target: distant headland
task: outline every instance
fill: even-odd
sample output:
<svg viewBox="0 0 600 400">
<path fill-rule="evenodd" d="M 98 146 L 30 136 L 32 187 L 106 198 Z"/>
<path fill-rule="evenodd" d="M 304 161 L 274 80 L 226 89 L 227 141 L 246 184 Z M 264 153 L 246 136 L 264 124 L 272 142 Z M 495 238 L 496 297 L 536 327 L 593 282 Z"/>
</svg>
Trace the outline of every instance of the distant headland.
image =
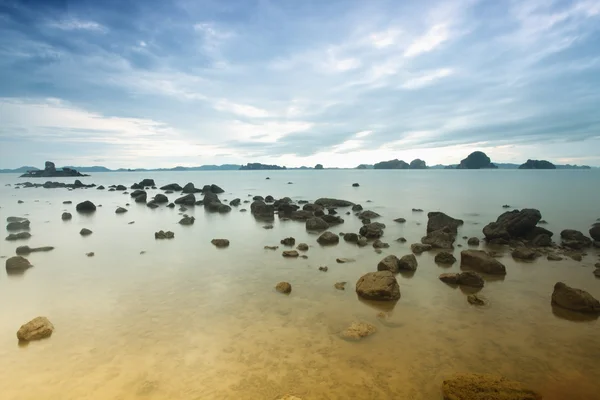
<svg viewBox="0 0 600 400">
<path fill-rule="evenodd" d="M 90 176 L 81 173 L 74 169 L 68 167 L 64 167 L 60 169 L 56 168 L 54 163 L 49 161 L 45 161 L 45 166 L 44 170 L 36 169 L 27 170 L 21 177 L 29 178 L 44 177 L 77 177 Z"/>
</svg>

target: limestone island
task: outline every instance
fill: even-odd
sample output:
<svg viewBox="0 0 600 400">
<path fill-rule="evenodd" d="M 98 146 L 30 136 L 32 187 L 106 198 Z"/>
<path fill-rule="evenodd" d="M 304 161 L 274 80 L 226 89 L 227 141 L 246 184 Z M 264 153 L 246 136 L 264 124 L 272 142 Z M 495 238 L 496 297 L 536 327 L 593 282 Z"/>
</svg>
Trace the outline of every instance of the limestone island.
<svg viewBox="0 0 600 400">
<path fill-rule="evenodd" d="M 53 177 L 79 177 L 90 176 L 81 173 L 74 169 L 68 168 L 56 169 L 55 164 L 49 161 L 45 161 L 45 170 L 29 170 L 24 174 L 19 177 L 26 178 L 30 178 Z"/>
</svg>

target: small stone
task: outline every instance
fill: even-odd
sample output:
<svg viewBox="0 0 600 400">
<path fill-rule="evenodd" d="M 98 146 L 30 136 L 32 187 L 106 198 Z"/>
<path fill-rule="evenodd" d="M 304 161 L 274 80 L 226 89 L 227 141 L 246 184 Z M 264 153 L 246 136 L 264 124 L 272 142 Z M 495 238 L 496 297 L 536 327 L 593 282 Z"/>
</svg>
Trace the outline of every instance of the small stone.
<svg viewBox="0 0 600 400">
<path fill-rule="evenodd" d="M 38 317 L 21 326 L 17 333 L 17 338 L 21 341 L 31 341 L 43 339 L 51 336 L 54 330 L 53 324 L 45 317 Z"/>
<path fill-rule="evenodd" d="M 359 340 L 371 335 L 376 332 L 376 327 L 367 323 L 363 322 L 354 322 L 347 328 L 340 333 L 340 337 L 346 340 Z"/>
<path fill-rule="evenodd" d="M 155 239 L 173 239 L 174 237 L 174 233 L 170 231 L 164 232 L 166 231 L 160 230 L 162 231 L 155 232 Z"/>
<path fill-rule="evenodd" d="M 404 218 L 398 218 L 394 219 L 395 222 L 400 223 L 405 223 L 406 221 L 406 219 Z"/>
<path fill-rule="evenodd" d="M 63 204 L 72 204 L 72 201 L 63 201 Z"/>
<path fill-rule="evenodd" d="M 481 296 L 477 294 L 471 294 L 467 296 L 467 300 L 470 304 L 478 306 L 483 306 L 487 304 L 487 301 Z"/>
<path fill-rule="evenodd" d="M 267 250 L 276 250 L 280 247 L 278 246 L 264 246 L 264 249 Z"/>
<path fill-rule="evenodd" d="M 479 246 L 480 242 L 479 238 L 475 237 L 472 237 L 467 240 L 467 244 L 471 246 Z"/>
<path fill-rule="evenodd" d="M 287 282 L 281 282 L 277 284 L 275 288 L 278 292 L 285 294 L 287 294 L 291 293 L 292 289 L 291 284 Z"/>
<path fill-rule="evenodd" d="M 282 254 L 283 257 L 294 258 L 299 256 L 299 253 L 295 250 L 284 250 Z"/>
<path fill-rule="evenodd" d="M 403 237 L 401 237 L 395 240 L 398 242 L 403 243 L 407 242 L 407 239 Z"/>
<path fill-rule="evenodd" d="M 423 212 L 423 210 L 418 208 L 412 208 L 412 212 Z"/>
<path fill-rule="evenodd" d="M 390 247 L 388 243 L 382 242 L 381 240 L 377 239 L 373 242 L 372 246 L 376 249 L 388 248 Z"/>
<path fill-rule="evenodd" d="M 348 258 L 337 258 L 336 261 L 338 263 L 348 263 L 356 261 L 354 260 L 356 259 Z"/>
<path fill-rule="evenodd" d="M 128 210 L 127 209 L 122 207 L 118 207 L 115 211 L 116 214 L 120 214 L 128 212 Z"/>
<path fill-rule="evenodd" d="M 195 218 L 193 217 L 186 216 L 180 220 L 179 223 L 180 224 L 186 226 L 193 225 L 195 221 Z"/>
<path fill-rule="evenodd" d="M 296 248 L 297 250 L 304 251 L 308 251 L 309 247 L 306 243 L 300 243 Z"/>
<path fill-rule="evenodd" d="M 63 212 L 61 218 L 64 221 L 73 219 L 72 218 L 72 214 L 67 212 Z"/>
<path fill-rule="evenodd" d="M 319 269 L 319 271 L 326 272 L 328 271 L 328 267 L 326 266 L 320 266 Z"/>
<path fill-rule="evenodd" d="M 93 232 L 90 230 L 86 228 L 82 228 L 80 232 L 80 235 L 85 236 L 91 235 Z"/>
<path fill-rule="evenodd" d="M 90 257 L 92 257 L 96 254 L 93 252 L 89 252 L 85 254 L 87 255 L 85 256 Z"/>
<path fill-rule="evenodd" d="M 359 247 L 364 247 L 368 245 L 368 240 L 366 238 L 362 237 L 356 242 Z"/>
<path fill-rule="evenodd" d="M 219 248 L 224 248 L 229 246 L 230 245 L 230 241 L 227 239 L 213 239 L 211 242 L 213 245 Z"/>
<path fill-rule="evenodd" d="M 280 241 L 281 244 L 287 246 L 294 246 L 295 244 L 295 238 L 291 237 L 287 237 L 289 238 L 285 238 Z"/>
<path fill-rule="evenodd" d="M 268 225 L 264 225 L 262 228 L 267 230 L 275 228 L 274 227 L 274 226 L 270 224 Z"/>
<path fill-rule="evenodd" d="M 348 283 L 344 281 L 345 282 L 338 282 L 334 284 L 334 287 L 338 290 L 345 290 L 345 285 Z"/>
</svg>

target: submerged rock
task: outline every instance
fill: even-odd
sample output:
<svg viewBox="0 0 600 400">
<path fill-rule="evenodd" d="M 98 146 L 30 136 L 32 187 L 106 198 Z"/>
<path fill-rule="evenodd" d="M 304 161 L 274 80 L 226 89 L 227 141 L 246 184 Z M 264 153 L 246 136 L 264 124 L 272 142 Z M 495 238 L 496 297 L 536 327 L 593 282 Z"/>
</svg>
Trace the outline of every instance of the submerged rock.
<svg viewBox="0 0 600 400">
<path fill-rule="evenodd" d="M 481 296 L 477 294 L 471 294 L 467 296 L 467 300 L 470 304 L 478 306 L 483 306 L 487 304 L 487 300 Z"/>
<path fill-rule="evenodd" d="M 322 245 L 334 245 L 339 243 L 339 236 L 333 233 L 334 232 L 327 231 L 320 235 L 318 239 L 317 240 L 318 243 Z"/>
<path fill-rule="evenodd" d="M 53 324 L 45 317 L 37 317 L 32 320 L 21 326 L 17 333 L 17 338 L 21 341 L 31 341 L 43 339 L 51 336 L 54 330 Z"/>
<path fill-rule="evenodd" d="M 90 230 L 86 228 L 82 228 L 80 231 L 80 235 L 85 236 L 91 235 L 93 232 Z"/>
<path fill-rule="evenodd" d="M 394 222 L 401 223 L 405 223 L 406 221 L 406 219 L 404 218 L 398 218 L 394 219 Z"/>
<path fill-rule="evenodd" d="M 173 184 L 170 184 L 160 187 L 161 190 L 170 191 L 181 191 L 182 189 L 182 188 L 179 184 L 175 183 L 171 183 Z"/>
<path fill-rule="evenodd" d="M 29 239 L 31 236 L 32 235 L 28 232 L 20 232 L 18 233 L 13 233 L 9 234 L 6 238 L 7 241 L 14 241 L 18 240 Z"/>
<path fill-rule="evenodd" d="M 569 310 L 586 313 L 600 313 L 600 301 L 599 301 L 586 291 L 570 287 L 562 282 L 557 282 L 554 287 L 551 300 L 553 304 Z"/>
<path fill-rule="evenodd" d="M 479 238 L 476 237 L 472 237 L 468 239 L 467 244 L 470 246 L 479 246 L 480 242 Z"/>
<path fill-rule="evenodd" d="M 276 291 L 281 292 L 279 293 L 287 294 L 291 293 L 292 289 L 291 284 L 287 282 L 280 282 L 275 286 Z"/>
<path fill-rule="evenodd" d="M 20 272 L 24 271 L 34 266 L 24 257 L 17 255 L 19 256 L 14 256 L 6 259 L 5 266 L 7 272 Z"/>
<path fill-rule="evenodd" d="M 373 211 L 367 210 L 362 212 L 357 216 L 361 219 L 374 219 L 380 217 L 380 214 L 377 213 Z"/>
<path fill-rule="evenodd" d="M 373 248 L 377 249 L 388 248 L 390 247 L 388 243 L 383 242 L 379 239 L 377 239 L 372 243 Z"/>
<path fill-rule="evenodd" d="M 331 207 L 349 207 L 354 205 L 354 203 L 344 200 L 329 198 L 320 198 L 315 201 L 315 205 L 316 204 L 326 208 Z"/>
<path fill-rule="evenodd" d="M 28 247 L 30 246 L 24 245 L 26 246 L 21 246 L 17 247 L 16 252 L 17 255 L 27 255 L 34 252 L 43 252 L 50 251 L 54 249 L 54 247 L 50 246 L 46 246 L 34 248 Z"/>
<path fill-rule="evenodd" d="M 374 222 L 376 223 L 370 223 L 362 226 L 359 231 L 360 235 L 366 238 L 371 239 L 377 239 L 383 236 L 385 225 L 380 223 Z"/>
<path fill-rule="evenodd" d="M 213 245 L 219 248 L 224 248 L 229 246 L 230 245 L 230 241 L 227 239 L 213 239 L 211 242 Z"/>
<path fill-rule="evenodd" d="M 440 275 L 439 278 L 442 282 L 450 284 L 462 285 L 467 286 L 473 287 L 480 288 L 484 286 L 484 281 L 482 277 L 477 273 L 472 271 L 466 271 L 459 273 L 445 273 Z"/>
<path fill-rule="evenodd" d="M 283 257 L 294 258 L 298 257 L 299 255 L 298 251 L 294 250 L 284 250 L 282 253 L 282 255 Z"/>
<path fill-rule="evenodd" d="M 413 243 L 411 246 L 411 251 L 415 254 L 420 254 L 426 251 L 428 251 L 432 249 L 432 246 L 429 244 L 417 243 Z"/>
<path fill-rule="evenodd" d="M 186 194 L 186 195 L 179 198 L 174 201 L 174 204 L 179 205 L 184 205 L 191 206 L 195 205 L 196 199 L 195 195 L 192 193 L 188 194 Z"/>
<path fill-rule="evenodd" d="M 96 211 L 96 206 L 90 201 L 88 200 L 77 204 L 76 209 L 79 212 L 85 213 L 89 212 L 93 212 Z"/>
<path fill-rule="evenodd" d="M 463 250 L 461 253 L 461 267 L 465 267 L 484 273 L 502 275 L 506 275 L 506 269 L 504 265 L 484 251 L 480 250 Z"/>
<path fill-rule="evenodd" d="M 458 374 L 453 377 L 443 381 L 442 390 L 444 399 L 451 400 L 542 400 L 542 396 L 538 393 L 528 388 L 520 382 L 511 381 L 497 375 L 471 374 Z"/>
<path fill-rule="evenodd" d="M 63 212 L 61 216 L 61 219 L 64 221 L 73 219 L 72 218 L 72 214 L 67 212 Z"/>
<path fill-rule="evenodd" d="M 343 235 L 343 239 L 348 242 L 353 243 L 357 243 L 359 239 L 359 237 L 357 234 L 353 233 L 347 233 Z"/>
<path fill-rule="evenodd" d="M 306 230 L 313 231 L 321 231 L 326 230 L 329 228 L 329 224 L 324 220 L 321 218 L 317 217 L 313 217 L 306 220 Z"/>
<path fill-rule="evenodd" d="M 280 241 L 281 244 L 287 246 L 294 246 L 295 244 L 295 238 L 291 237 L 287 237 L 289 238 L 285 238 Z"/>
<path fill-rule="evenodd" d="M 9 231 L 21 230 L 25 230 L 29 229 L 30 225 L 30 221 L 25 219 L 25 220 L 9 222 L 5 228 Z"/>
<path fill-rule="evenodd" d="M 346 282 L 338 282 L 334 284 L 334 287 L 338 290 L 345 290 L 345 285 L 348 283 Z"/>
<path fill-rule="evenodd" d="M 164 232 L 166 231 L 161 230 L 157 232 L 155 232 L 155 239 L 173 239 L 174 237 L 174 233 L 170 231 Z"/>
<path fill-rule="evenodd" d="M 118 207 L 115 211 L 116 214 L 120 214 L 128 212 L 128 209 L 122 207 Z"/>
<path fill-rule="evenodd" d="M 524 260 L 531 261 L 535 260 L 538 256 L 538 254 L 535 250 L 525 247 L 518 247 L 513 250 L 511 254 L 513 258 L 520 260 Z"/>
<path fill-rule="evenodd" d="M 443 251 L 436 254 L 436 255 L 434 259 L 435 262 L 441 264 L 453 264 L 457 261 L 453 254 Z"/>
<path fill-rule="evenodd" d="M 336 262 L 339 263 L 348 263 L 356 261 L 354 260 L 356 259 L 348 258 L 336 258 Z"/>
<path fill-rule="evenodd" d="M 342 339 L 349 340 L 359 340 L 376 333 L 377 330 L 375 326 L 364 322 L 353 322 L 351 325 L 342 331 L 339 334 Z"/>
<path fill-rule="evenodd" d="M 184 216 L 179 222 L 179 224 L 188 226 L 194 224 L 195 220 L 196 219 L 192 216 Z"/>
<path fill-rule="evenodd" d="M 304 243 L 300 243 L 297 247 L 297 250 L 304 251 L 308 251 L 309 249 L 309 248 L 308 244 Z"/>
<path fill-rule="evenodd" d="M 280 247 L 278 246 L 264 246 L 264 249 L 267 250 L 276 250 Z"/>
<path fill-rule="evenodd" d="M 364 275 L 356 282 L 356 292 L 361 297 L 369 300 L 388 301 L 400 299 L 400 289 L 396 279 L 391 271 L 380 271 L 376 272 L 371 272 Z"/>
</svg>

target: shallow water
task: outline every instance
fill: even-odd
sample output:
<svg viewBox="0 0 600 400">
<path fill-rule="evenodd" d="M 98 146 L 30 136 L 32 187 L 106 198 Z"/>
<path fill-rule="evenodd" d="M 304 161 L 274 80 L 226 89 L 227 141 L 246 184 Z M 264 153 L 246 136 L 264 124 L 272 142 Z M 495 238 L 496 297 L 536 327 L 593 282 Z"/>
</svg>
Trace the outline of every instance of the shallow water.
<svg viewBox="0 0 600 400">
<path fill-rule="evenodd" d="M 186 211 L 197 218 L 193 226 L 180 226 L 177 208 L 152 210 L 120 193 L 87 189 L 15 189 L 4 185 L 23 181 L 15 175 L 0 174 L 0 218 L 27 215 L 31 222 L 31 240 L 14 242 L 0 241 L 0 256 L 12 256 L 17 245 L 56 246 L 54 251 L 27 256 L 35 267 L 20 276 L 0 276 L 0 386 L 3 399 L 276 399 L 287 393 L 306 399 L 440 399 L 441 380 L 457 372 L 496 372 L 538 388 L 551 398 L 567 387 L 569 399 L 596 399 L 600 372 L 599 320 L 573 320 L 576 315 L 553 310 L 549 302 L 553 284 L 560 280 L 600 298 L 600 281 L 591 274 L 599 255 L 594 249 L 581 261 L 517 263 L 507 254 L 500 259 L 508 267 L 506 279 L 488 279 L 480 293 L 490 301 L 490 307 L 478 308 L 466 303 L 467 291 L 445 285 L 436 278 L 440 273 L 459 271 L 458 263 L 447 269 L 433 263 L 433 253 L 418 256 L 419 266 L 414 276 L 398 275 L 402 297 L 394 306 L 358 300 L 353 285 L 362 274 L 376 270 L 376 263 L 387 254 L 403 255 L 424 235 L 428 211 L 439 210 L 466 221 L 458 236 L 481 236 L 482 227 L 503 212 L 502 205 L 539 208 L 555 236 L 565 227 L 586 231 L 600 215 L 599 171 L 324 171 L 303 171 L 99 173 L 81 180 L 85 183 L 130 185 L 144 178 L 154 178 L 158 187 L 170 183 L 218 184 L 226 190 L 220 199 L 250 199 L 247 194 L 313 200 L 321 196 L 349 199 L 381 214 L 379 221 L 388 224 L 383 239 L 392 246 L 377 255 L 371 247 L 358 248 L 342 241 L 337 246 L 322 248 L 300 222 L 275 220 L 274 229 L 266 230 L 249 213 L 207 214 L 201 206 Z M 50 339 L 19 346 L 15 334 L 20 325 L 38 315 L 48 316 L 57 329 Z M 289 235 L 309 244 L 308 259 L 283 259 L 281 252 L 262 249 Z M 375 324 L 378 333 L 359 342 L 346 342 L 337 333 L 356 320 Z M 91 217 L 75 213 L 75 205 L 86 198 L 103 205 Z M 357 232 L 361 221 L 339 209 L 347 222 L 331 230 L 335 232 Z M 289 281 L 294 288 L 288 297 L 274 291 L 278 281 Z M 173 240 L 155 240 L 153 233 L 161 229 L 176 232 Z M 229 249 L 216 249 L 209 240 L 223 237 L 231 240 Z M 113 209 L 130 201 L 128 213 L 116 215 Z M 336 264 L 336 257 L 356 258 L 356 263 Z M 346 291 L 335 290 L 334 282 L 348 281 Z M 72 221 L 61 221 L 63 209 L 73 213 Z M 385 324 L 375 316 L 382 310 L 390 314 Z M 83 226 L 94 231 L 88 238 L 78 235 Z M 396 217 L 406 217 L 406 225 L 393 222 Z M 405 245 L 394 240 L 402 235 L 409 239 Z M 425 209 L 425 213 L 411 213 L 414 207 Z M 317 267 L 327 265 L 330 271 L 321 273 Z"/>
</svg>

